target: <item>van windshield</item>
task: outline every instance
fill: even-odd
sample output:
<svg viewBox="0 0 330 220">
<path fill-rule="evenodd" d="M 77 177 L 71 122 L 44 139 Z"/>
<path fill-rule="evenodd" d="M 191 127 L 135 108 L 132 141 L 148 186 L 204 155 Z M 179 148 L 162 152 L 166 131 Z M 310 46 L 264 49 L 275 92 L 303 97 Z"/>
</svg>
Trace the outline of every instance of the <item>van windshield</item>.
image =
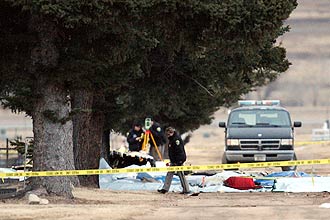
<svg viewBox="0 0 330 220">
<path fill-rule="evenodd" d="M 273 127 L 289 127 L 291 126 L 291 122 L 290 118 L 289 113 L 283 110 L 265 109 L 251 109 L 245 110 L 241 109 L 243 110 L 238 110 L 232 111 L 229 117 L 228 122 L 228 126 L 231 127 L 268 127 L 266 126 Z"/>
</svg>

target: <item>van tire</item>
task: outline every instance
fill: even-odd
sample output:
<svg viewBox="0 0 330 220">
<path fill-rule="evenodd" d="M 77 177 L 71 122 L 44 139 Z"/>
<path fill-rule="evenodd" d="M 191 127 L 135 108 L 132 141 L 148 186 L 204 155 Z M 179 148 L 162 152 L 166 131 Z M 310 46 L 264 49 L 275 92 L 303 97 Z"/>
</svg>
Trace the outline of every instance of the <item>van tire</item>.
<svg viewBox="0 0 330 220">
<path fill-rule="evenodd" d="M 220 163 L 224 164 L 228 164 L 228 163 L 225 153 L 223 153 L 222 158 L 222 162 Z"/>
<path fill-rule="evenodd" d="M 282 168 L 282 171 L 295 171 L 297 168 L 297 166 L 285 166 L 280 168 Z M 296 154 L 294 154 L 293 159 L 293 160 L 297 160 Z"/>
<path fill-rule="evenodd" d="M 224 153 L 222 157 L 222 162 L 220 163 L 225 164 L 229 164 L 232 162 L 228 162 L 227 157 L 226 159 L 226 154 Z M 228 169 L 223 169 L 226 170 L 239 170 L 236 168 L 230 168 Z"/>
</svg>

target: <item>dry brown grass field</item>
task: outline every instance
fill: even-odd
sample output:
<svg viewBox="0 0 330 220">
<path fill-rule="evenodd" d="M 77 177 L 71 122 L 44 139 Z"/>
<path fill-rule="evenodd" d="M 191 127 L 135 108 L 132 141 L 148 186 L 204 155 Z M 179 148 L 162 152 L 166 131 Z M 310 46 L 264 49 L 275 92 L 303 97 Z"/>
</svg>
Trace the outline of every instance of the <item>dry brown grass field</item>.
<svg viewBox="0 0 330 220">
<path fill-rule="evenodd" d="M 272 91 L 269 98 L 282 99 L 285 104 L 289 103 L 299 105 L 310 106 L 317 105 L 330 106 L 330 70 L 329 72 L 330 61 L 330 1 L 326 0 L 298 0 L 299 4 L 286 23 L 291 27 L 291 31 L 278 39 L 278 44 L 282 44 L 287 50 L 287 56 L 292 64 L 290 68 L 286 73 L 282 74 L 278 80 L 271 85 Z M 265 87 L 252 94 L 252 97 L 262 97 L 265 93 Z"/>
</svg>

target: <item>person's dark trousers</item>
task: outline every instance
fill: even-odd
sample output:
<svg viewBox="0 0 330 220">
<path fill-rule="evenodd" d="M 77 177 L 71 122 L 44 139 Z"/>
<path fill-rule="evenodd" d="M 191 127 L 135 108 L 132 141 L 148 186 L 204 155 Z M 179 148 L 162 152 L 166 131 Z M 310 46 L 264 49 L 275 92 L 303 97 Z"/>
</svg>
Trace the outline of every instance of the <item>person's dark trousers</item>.
<svg viewBox="0 0 330 220">
<path fill-rule="evenodd" d="M 189 185 L 184 175 L 184 172 L 182 171 L 178 171 L 177 173 L 180 179 L 181 185 L 183 189 L 183 193 L 187 193 L 190 192 L 189 187 Z M 171 184 L 173 178 L 174 172 L 168 172 L 165 179 L 164 185 L 162 189 L 166 191 L 166 192 L 169 191 Z M 174 166 L 176 165 L 172 165 L 170 166 Z"/>
</svg>

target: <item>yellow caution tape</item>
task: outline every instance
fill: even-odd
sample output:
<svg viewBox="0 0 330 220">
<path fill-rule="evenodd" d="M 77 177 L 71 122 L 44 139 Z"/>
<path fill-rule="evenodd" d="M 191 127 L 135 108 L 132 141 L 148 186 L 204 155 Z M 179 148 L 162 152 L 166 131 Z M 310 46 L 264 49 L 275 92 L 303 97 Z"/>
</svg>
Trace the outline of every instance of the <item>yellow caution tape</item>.
<svg viewBox="0 0 330 220">
<path fill-rule="evenodd" d="M 231 169 L 248 168 L 252 168 L 275 167 L 290 166 L 311 165 L 317 164 L 319 165 L 326 164 L 330 164 L 330 159 L 316 159 L 314 160 L 307 160 L 285 161 L 264 162 L 250 163 L 224 164 L 206 165 L 180 166 L 165 167 L 135 168 L 109 169 L 102 169 L 80 170 L 69 170 L 47 171 L 18 172 L 12 173 L 0 173 L 0 177 L 24 177 L 22 176 L 31 177 L 57 176 L 65 176 L 88 175 L 113 174 L 129 173 L 150 172 L 164 172 L 187 171 L 194 171 L 217 170 Z"/>
<path fill-rule="evenodd" d="M 295 146 L 299 146 L 310 145 L 316 145 L 329 144 L 330 146 L 330 141 L 295 141 Z"/>
<path fill-rule="evenodd" d="M 9 155 L 13 155 L 11 154 L 16 155 L 18 154 L 17 150 L 10 149 L 8 152 Z M 5 150 L 0 150 L 0 154 L 5 154 L 6 156 L 7 152 L 6 150 Z"/>
</svg>

